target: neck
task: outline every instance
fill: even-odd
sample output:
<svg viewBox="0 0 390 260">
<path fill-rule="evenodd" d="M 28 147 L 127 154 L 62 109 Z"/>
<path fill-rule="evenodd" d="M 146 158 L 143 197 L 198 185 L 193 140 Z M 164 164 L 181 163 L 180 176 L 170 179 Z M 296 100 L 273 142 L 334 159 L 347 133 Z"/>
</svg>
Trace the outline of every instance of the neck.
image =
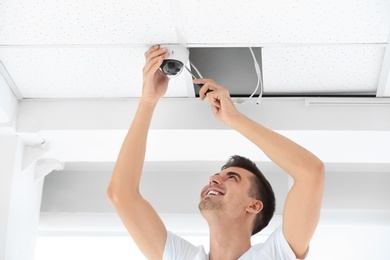
<svg viewBox="0 0 390 260">
<path fill-rule="evenodd" d="M 217 221 L 208 221 L 209 225 L 210 233 L 210 260 L 217 260 L 221 259 L 228 260 L 236 260 L 244 254 L 252 246 L 250 241 L 251 235 L 248 231 L 247 227 L 241 221 L 233 220 L 223 220 L 219 218 Z"/>
</svg>

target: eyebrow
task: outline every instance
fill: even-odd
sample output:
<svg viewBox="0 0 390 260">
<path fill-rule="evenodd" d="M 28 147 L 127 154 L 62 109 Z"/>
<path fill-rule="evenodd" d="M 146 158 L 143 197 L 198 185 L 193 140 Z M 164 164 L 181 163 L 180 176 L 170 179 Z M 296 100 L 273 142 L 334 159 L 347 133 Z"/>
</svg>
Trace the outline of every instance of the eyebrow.
<svg viewBox="0 0 390 260">
<path fill-rule="evenodd" d="M 241 182 L 241 175 L 235 172 L 230 171 L 226 173 L 226 175 L 231 176 L 236 176 Z"/>
<path fill-rule="evenodd" d="M 228 176 L 236 176 L 241 182 L 242 177 L 241 179 L 241 175 L 235 172 L 231 171 L 230 171 L 225 174 Z M 220 173 L 215 173 L 217 174 L 213 174 L 216 175 L 220 175 Z"/>
</svg>

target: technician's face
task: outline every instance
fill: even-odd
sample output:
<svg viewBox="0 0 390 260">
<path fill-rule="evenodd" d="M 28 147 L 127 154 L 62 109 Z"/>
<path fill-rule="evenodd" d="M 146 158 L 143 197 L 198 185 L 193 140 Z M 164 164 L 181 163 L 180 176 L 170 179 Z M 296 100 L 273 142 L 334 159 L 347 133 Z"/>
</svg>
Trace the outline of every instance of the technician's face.
<svg viewBox="0 0 390 260">
<path fill-rule="evenodd" d="M 249 190 L 251 186 L 251 179 L 254 175 L 252 173 L 242 168 L 236 167 L 230 167 L 210 177 L 209 184 L 201 190 L 199 208 L 202 213 L 211 212 L 222 212 L 232 214 L 242 214 L 252 198 L 249 197 Z"/>
</svg>

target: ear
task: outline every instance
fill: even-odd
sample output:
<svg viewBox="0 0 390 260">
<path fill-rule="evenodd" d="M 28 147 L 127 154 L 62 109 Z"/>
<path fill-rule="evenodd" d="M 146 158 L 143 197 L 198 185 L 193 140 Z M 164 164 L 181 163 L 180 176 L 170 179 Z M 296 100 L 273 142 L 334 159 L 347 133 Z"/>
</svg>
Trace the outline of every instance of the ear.
<svg viewBox="0 0 390 260">
<path fill-rule="evenodd" d="M 256 214 L 260 212 L 263 208 L 263 204 L 260 200 L 256 200 L 254 199 L 250 205 L 246 208 L 246 211 L 249 213 Z"/>
</svg>

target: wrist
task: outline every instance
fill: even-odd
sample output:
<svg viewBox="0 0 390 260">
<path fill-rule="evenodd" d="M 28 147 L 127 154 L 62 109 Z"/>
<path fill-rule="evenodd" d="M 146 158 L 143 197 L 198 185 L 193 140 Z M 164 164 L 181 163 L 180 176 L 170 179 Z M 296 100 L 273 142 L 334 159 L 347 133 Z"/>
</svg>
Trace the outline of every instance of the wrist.
<svg viewBox="0 0 390 260">
<path fill-rule="evenodd" d="M 234 129 L 236 129 L 237 125 L 239 125 L 245 117 L 243 114 L 237 111 L 237 112 L 231 115 L 230 115 L 228 120 L 226 120 L 226 124 L 230 127 Z"/>
<path fill-rule="evenodd" d="M 142 105 L 155 107 L 157 104 L 159 100 L 159 98 L 155 99 L 150 99 L 143 97 L 141 97 L 140 102 L 140 106 L 142 103 Z"/>
<path fill-rule="evenodd" d="M 145 99 L 143 98 L 142 97 L 138 105 L 138 109 L 144 109 L 142 110 L 146 109 L 149 110 L 154 111 L 155 108 L 158 102 L 158 99 L 157 101 Z"/>
</svg>

